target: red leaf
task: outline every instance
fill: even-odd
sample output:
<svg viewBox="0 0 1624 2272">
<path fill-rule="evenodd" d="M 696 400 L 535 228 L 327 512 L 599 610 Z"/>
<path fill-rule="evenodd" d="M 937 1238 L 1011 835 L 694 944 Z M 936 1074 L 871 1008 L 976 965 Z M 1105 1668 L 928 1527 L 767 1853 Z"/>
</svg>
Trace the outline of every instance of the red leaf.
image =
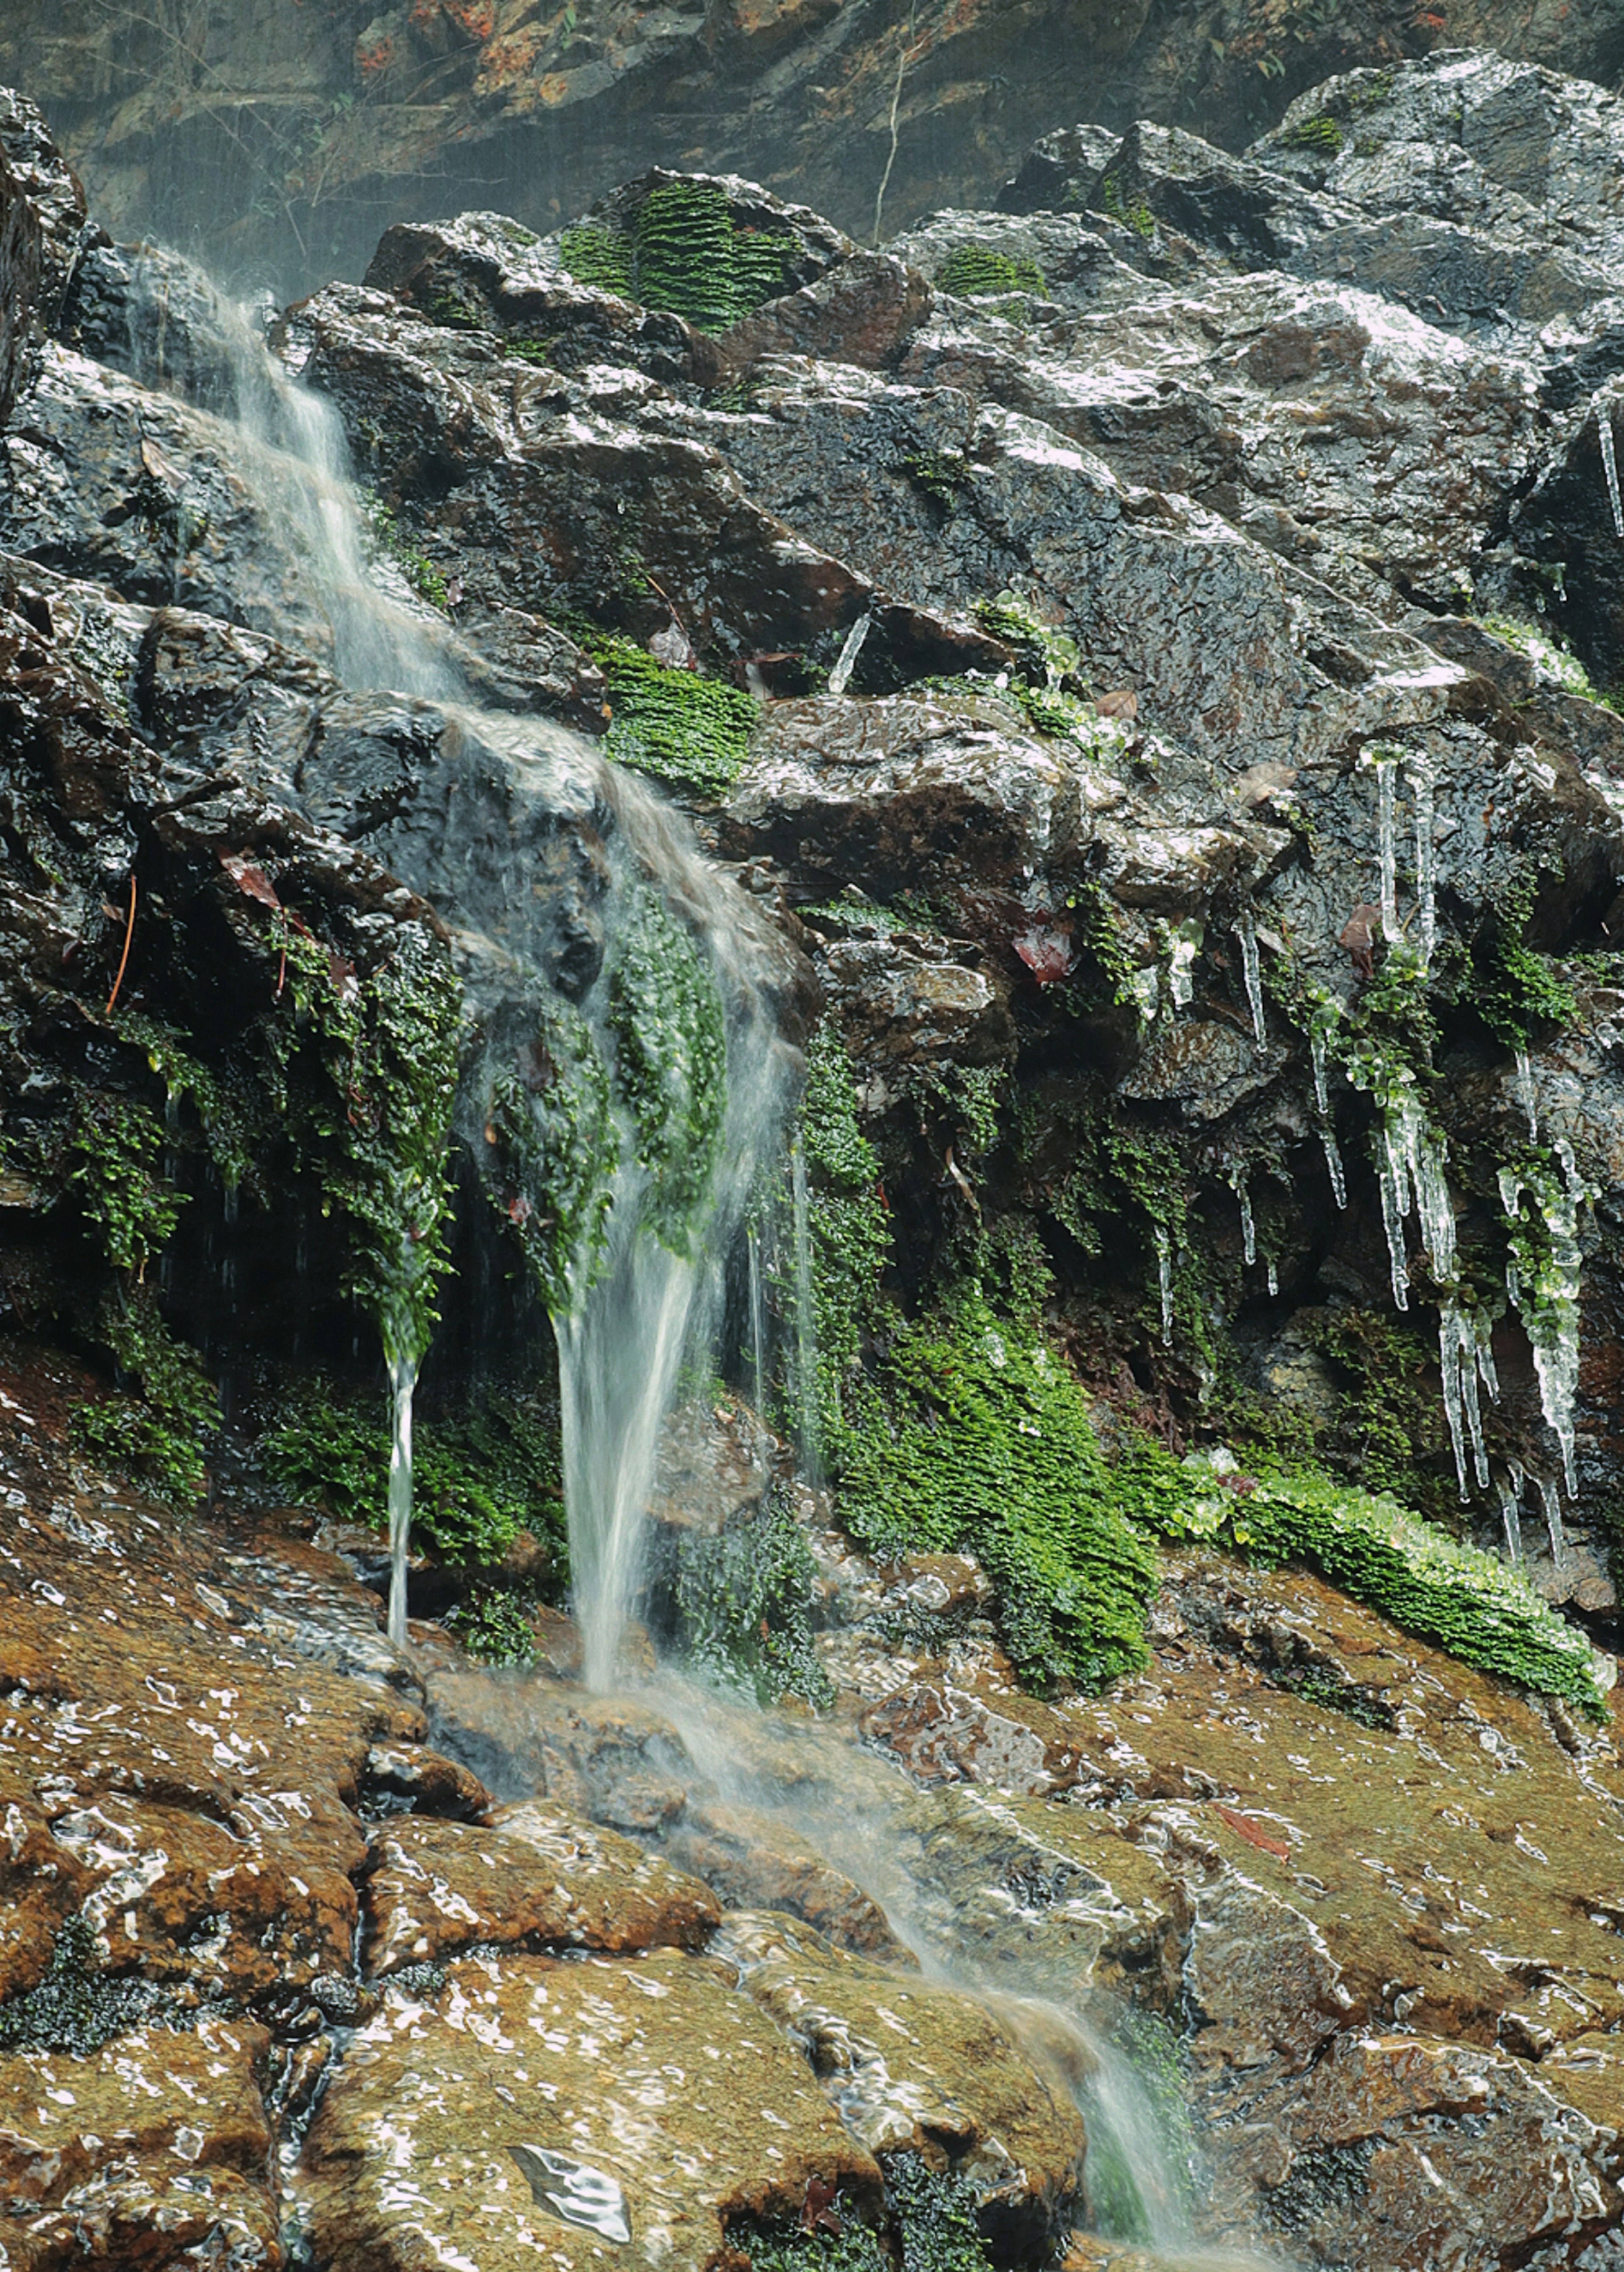
<svg viewBox="0 0 1624 2272">
<path fill-rule="evenodd" d="M 1283 1862 L 1291 1859 L 1291 1850 L 1287 1843 L 1269 1835 L 1255 1820 L 1219 1804 L 1215 1810 L 1220 1820 L 1248 1843 Z"/>
<path fill-rule="evenodd" d="M 244 895 L 273 909 L 279 909 L 281 904 L 273 888 L 261 868 L 252 862 L 246 854 L 235 856 L 222 853 L 219 856 L 222 866 L 231 877 Z"/>
</svg>

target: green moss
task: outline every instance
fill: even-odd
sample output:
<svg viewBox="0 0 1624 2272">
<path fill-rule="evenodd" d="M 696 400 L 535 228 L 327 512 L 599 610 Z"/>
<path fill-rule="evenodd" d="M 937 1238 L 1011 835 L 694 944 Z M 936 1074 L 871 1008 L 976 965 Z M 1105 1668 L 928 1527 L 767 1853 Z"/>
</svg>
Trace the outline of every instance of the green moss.
<svg viewBox="0 0 1624 2272">
<path fill-rule="evenodd" d="M 728 1691 L 751 1695 L 764 1707 L 789 1693 L 820 1708 L 833 1702 L 833 1689 L 814 1650 L 809 1618 L 816 1573 L 808 1540 L 782 1492 L 774 1488 L 751 1519 L 708 1536 L 691 1529 L 665 1533 L 665 1567 L 655 1565 L 654 1583 L 671 1642 L 699 1676 Z"/>
<path fill-rule="evenodd" d="M 413 1536 L 445 1561 L 469 1567 L 499 1564 L 520 1530 L 527 1530 L 549 1551 L 548 1593 L 562 1596 L 567 1580 L 567 1546 L 562 1500 L 561 1448 L 556 1410 L 539 1401 L 524 1401 L 492 1392 L 455 1417 L 418 1420 L 413 1444 Z M 292 1501 L 324 1506 L 338 1518 L 383 1528 L 387 1521 L 389 1419 L 383 1399 L 306 1387 L 296 1392 L 259 1448 L 273 1488 Z"/>
<path fill-rule="evenodd" d="M 179 2012 L 173 1992 L 139 1977 L 113 1977 L 93 1969 L 97 1954 L 95 1932 L 86 1918 L 75 1916 L 59 1928 L 48 1970 L 33 1989 L 0 2004 L 0 2049 L 15 2052 L 59 2052 L 80 2059 L 88 2058 L 116 2037 L 137 2029 L 157 2027 L 178 2029 L 196 2020 L 197 2011 Z"/>
<path fill-rule="evenodd" d="M 121 1284 L 106 1292 L 97 1312 L 96 1338 L 111 1351 L 121 1371 L 130 1379 L 139 1395 L 81 1406 L 72 1416 L 71 1437 L 86 1453 L 179 1507 L 190 1506 L 202 1493 L 207 1482 L 204 1449 L 220 1424 L 217 1395 L 195 1352 L 175 1340 L 161 1320 L 150 1292 L 139 1285 Z"/>
<path fill-rule="evenodd" d="M 391 558 L 414 592 L 428 604 L 444 612 L 449 604 L 449 588 L 443 573 L 413 542 L 402 527 L 391 508 L 375 497 L 367 505 L 367 519 L 376 547 Z"/>
<path fill-rule="evenodd" d="M 531 1620 L 532 1601 L 524 1589 L 498 1586 L 479 1586 L 449 1612 L 445 1622 L 455 1631 L 467 1654 L 480 1662 L 497 1666 L 511 1667 L 526 1665 L 535 1660 L 534 1633 Z"/>
<path fill-rule="evenodd" d="M 110 1267 L 143 1275 L 149 1259 L 169 1240 L 186 1200 L 158 1171 L 165 1139 L 161 1124 L 148 1106 L 130 1097 L 82 1089 L 78 1095 L 66 1143 L 67 1179 L 78 1189 L 80 1203 Z"/>
<path fill-rule="evenodd" d="M 521 361 L 538 367 L 552 368 L 552 350 L 548 341 L 533 338 L 518 336 L 505 338 L 502 343 L 502 351 L 505 358 Z"/>
<path fill-rule="evenodd" d="M 1281 137 L 1282 146 L 1287 148 L 1311 151 L 1332 156 L 1338 154 L 1344 146 L 1344 132 L 1338 122 L 1330 115 L 1321 114 L 1297 122 L 1285 131 Z"/>
<path fill-rule="evenodd" d="M 1536 1032 L 1570 1025 L 1577 1011 L 1572 988 L 1550 961 L 1527 944 L 1527 930 L 1536 895 L 1536 878 L 1529 874 L 1500 898 L 1488 938 L 1475 958 L 1469 995 L 1471 1005 L 1494 1037 L 1506 1049 L 1526 1049 Z"/>
<path fill-rule="evenodd" d="M 634 293 L 634 263 L 631 240 L 597 227 L 579 226 L 565 229 L 560 236 L 560 254 L 564 267 L 582 285 L 630 299 Z"/>
<path fill-rule="evenodd" d="M 263 1098 L 257 1095 L 251 1075 L 211 1068 L 192 1053 L 186 1036 L 168 1025 L 132 1011 L 119 1011 L 112 1020 L 118 1037 L 140 1051 L 150 1071 L 162 1079 L 170 1107 L 190 1105 L 197 1116 L 204 1142 L 227 1188 L 235 1191 L 252 1172 L 254 1147 L 266 1134 L 271 1118 Z"/>
<path fill-rule="evenodd" d="M 1203 1460 L 1180 1463 L 1151 1446 L 1136 1454 L 1137 1475 L 1129 1501 L 1142 1521 L 1169 1536 L 1227 1546 L 1263 1563 L 1306 1562 L 1349 1594 L 1460 1659 L 1539 1693 L 1559 1695 L 1598 1714 L 1601 1708 L 1589 1642 L 1539 1596 L 1510 1565 L 1447 1536 L 1393 1499 L 1351 1488 L 1315 1469 L 1253 1476 L 1218 1473 Z"/>
<path fill-rule="evenodd" d="M 976 2193 L 970 2181 L 950 2171 L 932 2169 L 918 2153 L 906 2150 L 886 2156 L 883 2166 L 887 2208 L 895 2255 L 838 2196 L 827 2212 L 836 2230 L 819 2224 L 811 2231 L 786 2226 L 748 2233 L 735 2227 L 728 2238 L 746 2250 L 752 2272 L 990 2272 L 992 2260 L 978 2228 Z"/>
<path fill-rule="evenodd" d="M 1021 293 L 1047 296 L 1047 281 L 1036 260 L 1010 257 L 980 241 L 955 247 L 943 264 L 935 281 L 943 293 L 962 298 Z"/>
<path fill-rule="evenodd" d="M 1545 627 L 1522 619 L 1499 616 L 1480 617 L 1482 628 L 1521 654 L 1534 665 L 1537 676 L 1568 694 L 1607 706 L 1616 706 L 1611 699 L 1595 687 L 1582 661 Z"/>
<path fill-rule="evenodd" d="M 1076 1382 L 1040 1342 L 995 1316 L 973 1289 L 933 1318 L 895 1325 L 869 1373 L 847 1391 L 845 1421 L 829 1447 L 843 1524 L 877 1551 L 971 1550 L 996 1581 L 1004 1642 L 1024 1678 L 1041 1687 L 1062 1678 L 1092 1688 L 1144 1663 L 1144 1613 L 1155 1581 L 1154 1557 L 1122 1521 Z"/>
<path fill-rule="evenodd" d="M 783 290 L 794 241 L 785 233 L 746 228 L 734 220 L 725 191 L 710 184 L 679 179 L 652 191 L 626 235 L 589 225 L 564 230 L 560 239 L 562 264 L 579 282 L 637 301 L 646 308 L 674 311 L 702 331 L 721 332 Z"/>
<path fill-rule="evenodd" d="M 645 886 L 636 893 L 618 945 L 608 983 L 608 1019 L 616 1040 L 615 1085 L 634 1117 L 637 1160 L 651 1179 L 646 1218 L 660 1242 L 680 1255 L 690 1252 L 696 1226 L 709 1198 L 726 1113 L 726 1035 L 722 1005 L 714 976 L 688 931 L 671 916 L 656 893 Z"/>
<path fill-rule="evenodd" d="M 1142 199 L 1125 198 L 1120 176 L 1108 171 L 1103 177 L 1100 185 L 1101 207 L 1106 215 L 1146 240 L 1154 236 L 1156 230 L 1155 216 Z"/>
<path fill-rule="evenodd" d="M 1451 1511 L 1456 1498 L 1453 1476 L 1428 1472 L 1425 1463 L 1438 1446 L 1438 1405 L 1430 1377 L 1437 1355 L 1415 1332 L 1378 1311 L 1350 1309 L 1323 1312 L 1312 1319 L 1311 1342 L 1346 1376 L 1336 1443 L 1364 1484 L 1375 1493 L 1389 1493 L 1441 1517 Z"/>
<path fill-rule="evenodd" d="M 595 1282 L 607 1252 L 608 1216 L 621 1140 L 612 1109 L 608 1074 L 584 1020 L 564 1005 L 536 1005 L 533 1022 L 515 1063 L 503 1064 L 494 1048 L 482 1059 L 482 1133 L 490 1152 L 483 1163 L 488 1190 L 519 1238 L 540 1290 L 555 1317 L 572 1312 Z"/>
<path fill-rule="evenodd" d="M 756 698 L 694 671 L 667 668 L 629 640 L 588 632 L 580 642 L 605 673 L 612 715 L 605 751 L 614 761 L 717 798 L 726 795 L 744 763 L 749 738 L 761 715 Z"/>
</svg>

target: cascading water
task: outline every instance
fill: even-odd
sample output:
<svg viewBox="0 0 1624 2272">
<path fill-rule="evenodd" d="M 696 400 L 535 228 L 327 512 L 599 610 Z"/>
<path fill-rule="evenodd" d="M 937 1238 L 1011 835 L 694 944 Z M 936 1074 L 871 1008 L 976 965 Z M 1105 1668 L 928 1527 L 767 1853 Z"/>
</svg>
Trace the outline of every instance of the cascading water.
<svg viewBox="0 0 1624 2272">
<path fill-rule="evenodd" d="M 1172 1349 L 1173 1339 L 1173 1247 L 1170 1234 L 1166 1225 L 1158 1222 L 1154 1233 L 1158 1266 L 1162 1343 L 1165 1348 Z"/>
<path fill-rule="evenodd" d="M 1380 901 L 1383 937 L 1389 944 L 1400 938 L 1397 896 L 1397 757 L 1390 752 L 1382 751 L 1374 760 L 1378 792 L 1378 830 L 1380 875 Z"/>
<path fill-rule="evenodd" d="M 521 990 L 578 1036 L 584 1095 L 601 1095 L 595 1195 L 580 1198 L 580 1233 L 548 1290 L 558 1344 L 567 1510 L 575 1586 L 591 1683 L 609 1683 L 636 1580 L 638 1544 L 663 1424 L 683 1361 L 707 1357 L 722 1308 L 722 1269 L 760 1168 L 779 1144 L 793 1088 L 792 1063 L 756 976 L 764 961 L 764 928 L 741 892 L 703 861 L 685 826 L 646 788 L 607 763 L 592 744 L 548 721 L 479 712 L 467 699 L 477 660 L 442 618 L 381 587 L 336 409 L 292 377 L 268 351 L 259 325 L 186 273 L 187 290 L 206 309 L 212 407 L 235 413 L 235 468 L 284 555 L 299 564 L 285 595 L 293 629 L 349 688 L 385 690 L 434 707 L 453 741 L 493 751 L 523 775 L 605 821 L 607 956 L 597 978 L 579 1001 L 562 1001 L 541 970 L 520 971 Z M 430 1263 L 406 1241 L 380 1318 L 391 1387 L 390 1635 L 403 1643 L 412 1500 L 412 1402 L 426 1344 L 411 1297 Z M 166 386 L 168 326 L 150 310 L 179 271 L 155 259 L 136 280 L 129 359 L 144 384 Z M 483 842 L 471 853 L 465 916 L 472 923 L 529 892 L 521 852 Z M 491 1130 L 497 1072 L 488 1038 L 464 1132 L 477 1159 Z M 514 1221 L 546 1219 L 552 1200 L 519 1177 L 509 1200 Z M 651 1125 L 676 1098 L 691 1112 L 667 1147 Z M 699 1094 L 709 1080 L 718 1109 L 706 1123 Z M 641 1026 L 667 1030 L 652 1045 Z M 694 1005 L 685 1025 L 673 1004 Z M 473 906 L 483 887 L 494 906 Z"/>
<path fill-rule="evenodd" d="M 1624 542 L 1624 500 L 1621 497 L 1613 423 L 1613 406 L 1611 398 L 1599 390 L 1593 400 L 1602 464 L 1615 535 Z"/>
</svg>

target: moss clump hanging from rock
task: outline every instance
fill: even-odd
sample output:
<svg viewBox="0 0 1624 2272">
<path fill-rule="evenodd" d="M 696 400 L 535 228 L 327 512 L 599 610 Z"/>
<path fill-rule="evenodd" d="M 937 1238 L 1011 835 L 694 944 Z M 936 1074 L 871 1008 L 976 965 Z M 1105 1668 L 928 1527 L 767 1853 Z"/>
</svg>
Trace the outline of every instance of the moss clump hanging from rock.
<svg viewBox="0 0 1624 2272">
<path fill-rule="evenodd" d="M 608 1216 L 620 1139 L 613 1111 L 608 1073 L 585 1020 L 565 1004 L 537 1005 L 533 1028 L 509 1052 L 493 1043 L 481 1060 L 479 1123 L 488 1156 L 483 1162 L 487 1185 L 500 1213 L 516 1231 L 542 1297 L 555 1316 L 570 1312 L 595 1282 L 607 1252 Z"/>
<path fill-rule="evenodd" d="M 805 1533 L 777 1486 L 751 1518 L 710 1535 L 689 1529 L 664 1531 L 656 1543 L 652 1572 L 653 1619 L 667 1640 L 700 1677 L 734 1693 L 743 1691 L 764 1707 L 790 1693 L 817 1708 L 833 1703 L 833 1689 L 812 1647 L 810 1610 L 817 1573 Z"/>
<path fill-rule="evenodd" d="M 609 982 L 608 1017 L 616 1043 L 615 1084 L 633 1118 L 637 1162 L 651 1178 L 646 1219 L 662 1244 L 677 1254 L 688 1254 L 710 1193 L 726 1113 L 726 1028 L 717 983 L 692 939 L 646 886 L 634 894 Z"/>
</svg>

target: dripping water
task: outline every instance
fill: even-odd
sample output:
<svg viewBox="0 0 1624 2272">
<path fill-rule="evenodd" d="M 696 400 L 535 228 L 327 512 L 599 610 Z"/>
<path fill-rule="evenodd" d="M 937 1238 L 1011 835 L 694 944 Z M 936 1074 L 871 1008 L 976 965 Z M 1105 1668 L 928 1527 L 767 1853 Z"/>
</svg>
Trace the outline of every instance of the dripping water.
<svg viewBox="0 0 1624 2272">
<path fill-rule="evenodd" d="M 1383 936 L 1390 944 L 1400 937 L 1397 904 L 1396 799 L 1396 760 L 1389 755 L 1376 759 L 1374 767 L 1377 781 L 1381 910 Z"/>
<path fill-rule="evenodd" d="M 828 692 L 834 696 L 843 695 L 847 688 L 873 620 L 869 612 L 859 617 L 847 633 L 828 682 Z"/>
<path fill-rule="evenodd" d="M 388 1488 L 388 1506 L 391 1576 L 387 1618 L 388 1639 L 398 1648 L 406 1644 L 406 1577 L 413 1500 L 413 1403 L 416 1376 L 416 1360 L 399 1353 L 388 1361 L 391 1425 Z"/>
<path fill-rule="evenodd" d="M 1250 1195 L 1249 1184 L 1245 1166 L 1242 1162 L 1231 1170 L 1231 1186 L 1238 1199 L 1242 1234 L 1244 1260 L 1247 1267 L 1254 1267 L 1256 1259 L 1255 1226 Z"/>
</svg>

